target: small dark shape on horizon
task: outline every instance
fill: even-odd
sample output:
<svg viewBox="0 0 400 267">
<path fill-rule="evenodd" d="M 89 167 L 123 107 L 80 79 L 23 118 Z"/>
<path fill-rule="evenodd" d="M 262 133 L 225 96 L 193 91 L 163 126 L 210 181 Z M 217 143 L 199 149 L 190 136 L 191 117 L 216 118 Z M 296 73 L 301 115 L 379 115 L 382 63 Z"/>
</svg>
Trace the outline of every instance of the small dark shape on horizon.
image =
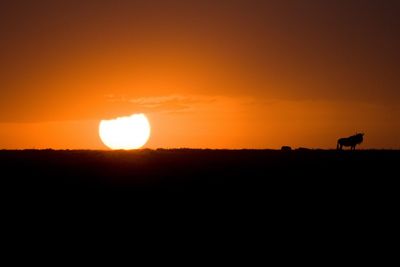
<svg viewBox="0 0 400 267">
<path fill-rule="evenodd" d="M 337 144 L 337 148 L 338 150 L 342 150 L 344 145 L 345 148 L 346 147 L 350 147 L 351 150 L 355 150 L 356 146 L 357 145 L 362 143 L 363 141 L 363 139 L 364 133 L 360 133 L 346 138 L 342 138 L 338 139 Z"/>
<path fill-rule="evenodd" d="M 289 146 L 282 146 L 281 149 L 281 151 L 290 151 L 293 149 Z"/>
</svg>

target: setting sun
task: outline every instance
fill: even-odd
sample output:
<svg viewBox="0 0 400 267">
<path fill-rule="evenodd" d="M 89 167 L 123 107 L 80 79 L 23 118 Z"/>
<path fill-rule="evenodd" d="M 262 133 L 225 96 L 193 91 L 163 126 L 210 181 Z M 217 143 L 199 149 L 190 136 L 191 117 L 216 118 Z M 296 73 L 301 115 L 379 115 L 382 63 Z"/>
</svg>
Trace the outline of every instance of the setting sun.
<svg viewBox="0 0 400 267">
<path fill-rule="evenodd" d="M 99 127 L 99 134 L 102 141 L 105 145 L 111 149 L 122 149 L 126 150 L 135 149 L 141 148 L 148 140 L 150 136 L 150 124 L 147 118 L 144 114 L 134 114 L 134 115 L 108 120 L 101 120 Z"/>
</svg>

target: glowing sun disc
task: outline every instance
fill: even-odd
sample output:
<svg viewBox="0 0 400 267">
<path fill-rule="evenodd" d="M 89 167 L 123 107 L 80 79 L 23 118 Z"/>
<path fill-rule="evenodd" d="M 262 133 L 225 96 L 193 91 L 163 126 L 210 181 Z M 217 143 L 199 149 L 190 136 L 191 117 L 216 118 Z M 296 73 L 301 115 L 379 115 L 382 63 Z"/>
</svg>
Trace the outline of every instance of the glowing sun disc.
<svg viewBox="0 0 400 267">
<path fill-rule="evenodd" d="M 101 120 L 99 127 L 99 134 L 102 141 L 105 145 L 111 149 L 115 150 L 120 149 L 128 150 L 141 148 L 148 140 L 150 136 L 151 127 L 149 122 L 147 118 L 144 114 L 132 114 L 134 115 L 123 117 L 119 117 L 115 119 L 107 120 Z"/>
</svg>

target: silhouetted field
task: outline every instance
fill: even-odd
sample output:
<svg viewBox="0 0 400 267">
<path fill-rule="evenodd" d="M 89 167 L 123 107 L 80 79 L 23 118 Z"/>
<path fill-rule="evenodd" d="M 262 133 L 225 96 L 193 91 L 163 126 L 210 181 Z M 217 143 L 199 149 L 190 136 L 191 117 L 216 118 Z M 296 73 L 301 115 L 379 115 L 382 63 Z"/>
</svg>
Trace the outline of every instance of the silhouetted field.
<svg viewBox="0 0 400 267">
<path fill-rule="evenodd" d="M 202 235 L 207 233 L 223 232 L 228 240 L 246 236 L 263 236 L 264 241 L 274 236 L 277 244 L 285 244 L 287 239 L 296 240 L 297 248 L 312 235 L 316 243 L 348 240 L 352 238 L 359 244 L 366 246 L 384 233 L 389 236 L 397 215 L 398 191 L 398 168 L 400 161 L 400 151 L 338 151 L 308 150 L 281 151 L 269 150 L 182 150 L 106 151 L 56 151 L 50 150 L 0 151 L 2 213 L 8 218 L 14 218 L 10 227 L 25 229 L 27 225 L 34 225 L 40 229 L 48 227 L 47 221 L 53 221 L 56 216 L 66 230 L 72 225 L 79 225 L 84 219 L 96 214 L 86 230 L 101 222 L 102 228 L 95 231 L 94 236 L 106 229 L 113 231 L 119 228 L 127 216 L 137 221 L 147 220 L 142 227 L 166 233 L 174 229 L 181 229 L 183 224 Z M 351 243 L 345 245 L 353 252 Z M 40 218 L 38 226 L 33 222 Z M 131 228 L 137 232 L 143 228 Z"/>
<path fill-rule="evenodd" d="M 400 151 L 339 151 L 305 150 L 285 151 L 263 150 L 150 150 L 128 152 L 124 151 L 33 151 L 0 151 L 2 216 L 12 220 L 6 229 L 41 229 L 46 232 L 54 227 L 53 221 L 57 220 L 63 229 L 70 229 L 71 225 L 75 225 L 74 234 L 101 225 L 92 234 L 97 237 L 106 230 L 112 232 L 133 227 L 122 223 L 143 222 L 139 228 L 131 228 L 136 234 L 143 229 L 153 232 L 175 235 L 178 231 L 185 236 L 185 226 L 198 234 L 198 238 L 204 235 L 212 237 L 224 233 L 224 240 L 229 243 L 237 238 L 260 237 L 262 242 L 272 239 L 283 246 L 289 238 L 299 249 L 311 236 L 316 243 L 333 244 L 331 240 L 341 243 L 345 240 L 353 240 L 353 243 L 339 245 L 353 252 L 352 244 L 368 247 L 372 240 L 379 245 L 381 235 L 390 236 L 396 224 L 398 196 L 398 168 L 400 161 Z M 88 220 L 88 224 L 82 230 L 81 223 Z M 127 231 L 121 230 L 120 234 L 124 236 Z"/>
<path fill-rule="evenodd" d="M 265 150 L 202 150 L 180 149 L 166 150 L 119 151 L 66 151 L 44 150 L 0 151 L 1 182 L 3 190 L 19 192 L 30 195 L 97 194 L 109 193 L 147 195 L 155 193 L 159 195 L 180 194 L 197 195 L 202 197 L 223 195 L 233 197 L 271 196 L 286 199 L 331 196 L 335 199 L 376 195 L 382 196 L 397 179 L 398 168 L 400 161 L 400 151 L 363 150 L 359 151 L 299 150 L 289 151 Z"/>
</svg>

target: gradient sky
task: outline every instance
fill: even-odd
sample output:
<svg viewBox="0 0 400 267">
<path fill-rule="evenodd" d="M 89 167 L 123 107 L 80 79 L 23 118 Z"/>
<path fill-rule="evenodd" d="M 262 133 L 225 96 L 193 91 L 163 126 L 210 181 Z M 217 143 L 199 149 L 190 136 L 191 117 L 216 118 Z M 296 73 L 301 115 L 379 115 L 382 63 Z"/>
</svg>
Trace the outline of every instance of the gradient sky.
<svg viewBox="0 0 400 267">
<path fill-rule="evenodd" d="M 243 148 L 280 148 L 283 144 L 295 147 L 334 148 L 339 137 L 365 132 L 364 148 L 400 148 L 400 0 L 273 1 L 231 0 L 172 1 L 164 0 L 154 1 L 93 0 L 19 1 L 0 1 L 0 148 L 64 148 L 105 149 L 98 136 L 98 124 L 100 120 L 137 113 L 146 113 L 152 125 L 152 135 L 146 147 Z"/>
</svg>

